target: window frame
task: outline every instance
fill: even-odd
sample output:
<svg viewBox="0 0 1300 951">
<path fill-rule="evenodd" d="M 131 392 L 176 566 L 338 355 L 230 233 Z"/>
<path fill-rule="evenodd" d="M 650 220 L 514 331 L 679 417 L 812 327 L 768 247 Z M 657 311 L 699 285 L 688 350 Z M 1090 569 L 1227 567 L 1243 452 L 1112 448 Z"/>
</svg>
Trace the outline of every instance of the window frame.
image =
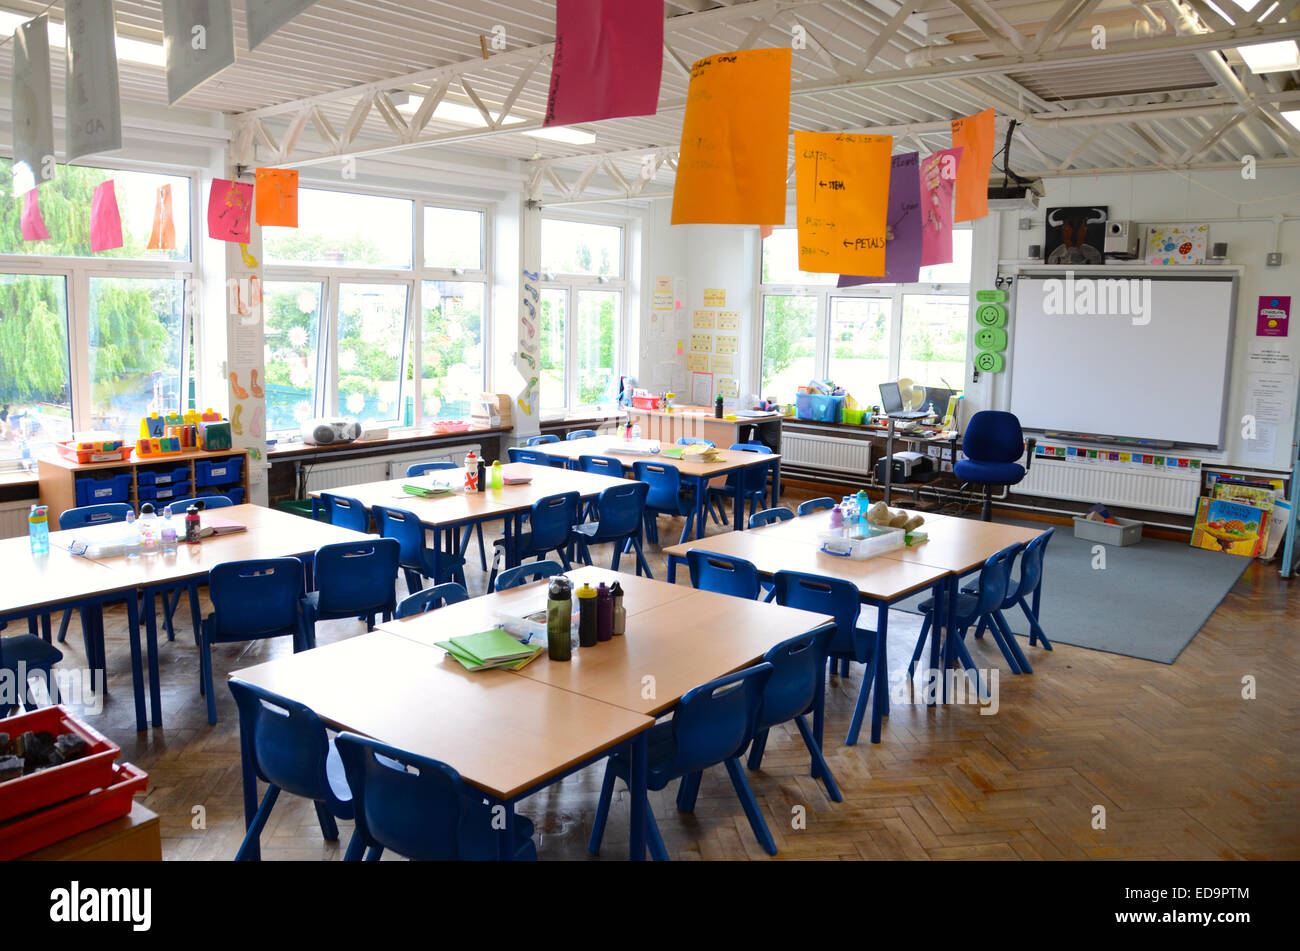
<svg viewBox="0 0 1300 951">
<path fill-rule="evenodd" d="M 891 302 L 888 336 L 889 370 L 890 379 L 898 379 L 902 351 L 904 300 L 906 296 L 949 297 L 960 298 L 969 306 L 975 265 L 973 226 L 959 227 L 955 230 L 972 232 L 972 281 L 967 283 L 944 283 L 872 284 L 841 288 L 831 284 L 763 283 L 763 240 L 757 241 L 757 286 L 755 314 L 758 325 L 751 342 L 751 364 L 755 369 L 755 384 L 761 389 L 765 384 L 763 366 L 763 342 L 765 334 L 766 298 L 770 296 L 794 296 L 815 298 L 817 311 L 814 374 L 818 380 L 828 376 L 831 359 L 831 310 L 834 299 L 883 299 Z M 868 406 L 877 401 L 871 395 L 867 396 Z M 970 371 L 968 347 L 966 373 Z M 785 394 L 770 394 L 784 400 Z M 779 228 L 775 230 L 797 230 L 793 228 Z"/>
</svg>

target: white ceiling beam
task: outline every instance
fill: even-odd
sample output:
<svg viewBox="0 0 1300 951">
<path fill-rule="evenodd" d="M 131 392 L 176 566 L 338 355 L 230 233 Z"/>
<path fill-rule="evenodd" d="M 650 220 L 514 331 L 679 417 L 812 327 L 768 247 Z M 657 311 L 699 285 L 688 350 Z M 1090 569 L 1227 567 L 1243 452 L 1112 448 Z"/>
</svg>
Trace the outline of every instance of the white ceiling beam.
<svg viewBox="0 0 1300 951">
<path fill-rule="evenodd" d="M 892 38 L 897 35 L 905 22 L 916 7 L 911 3 L 903 3 L 886 24 L 876 35 L 865 51 L 862 59 L 850 73 L 855 74 L 865 73 Z"/>
<path fill-rule="evenodd" d="M 1048 53 L 1060 48 L 1066 39 L 1100 4 L 1102 0 L 1083 0 L 1066 21 L 1057 33 L 1047 36 L 1044 41 L 1036 43 L 1039 52 Z"/>
<path fill-rule="evenodd" d="M 953 6 L 963 13 L 980 32 L 1007 55 L 1017 55 L 1023 48 L 1023 40 L 1018 44 L 1014 42 L 986 15 L 985 10 L 980 8 L 974 0 L 950 0 Z M 1019 36 L 1018 30 L 1015 35 Z"/>
</svg>

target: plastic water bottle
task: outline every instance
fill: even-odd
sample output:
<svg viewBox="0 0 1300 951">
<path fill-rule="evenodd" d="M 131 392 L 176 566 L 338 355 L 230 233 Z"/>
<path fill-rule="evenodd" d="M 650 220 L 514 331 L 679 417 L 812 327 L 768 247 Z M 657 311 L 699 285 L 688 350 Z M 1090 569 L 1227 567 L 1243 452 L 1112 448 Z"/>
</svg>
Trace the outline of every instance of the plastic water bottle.
<svg viewBox="0 0 1300 951">
<path fill-rule="evenodd" d="M 172 518 L 172 511 L 170 505 L 164 507 L 160 533 L 160 546 L 163 554 L 176 554 L 178 547 L 176 524 Z"/>
<path fill-rule="evenodd" d="M 128 511 L 123 530 L 123 537 L 124 551 L 128 559 L 138 558 L 140 553 L 140 541 L 138 528 L 134 511 Z"/>
<path fill-rule="evenodd" d="M 141 507 L 140 517 L 137 522 L 141 554 L 148 556 L 157 555 L 159 548 L 159 529 L 158 518 L 151 503 L 144 503 Z"/>
<path fill-rule="evenodd" d="M 40 505 L 32 505 L 29 516 L 29 534 L 32 555 L 45 555 L 49 553 L 50 547 L 48 516 L 48 507 Z"/>
<path fill-rule="evenodd" d="M 642 432 L 640 424 L 634 424 L 632 431 L 632 441 L 639 441 L 642 437 Z"/>
</svg>

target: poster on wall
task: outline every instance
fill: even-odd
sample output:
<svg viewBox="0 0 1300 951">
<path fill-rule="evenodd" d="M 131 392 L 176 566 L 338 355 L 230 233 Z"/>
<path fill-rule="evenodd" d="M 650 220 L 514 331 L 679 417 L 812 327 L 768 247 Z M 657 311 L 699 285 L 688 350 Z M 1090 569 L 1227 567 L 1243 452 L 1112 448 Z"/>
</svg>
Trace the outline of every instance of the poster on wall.
<svg viewBox="0 0 1300 951">
<path fill-rule="evenodd" d="M 1288 337 L 1291 296 L 1262 296 L 1258 299 L 1256 335 L 1262 337 Z"/>
<path fill-rule="evenodd" d="M 691 404 L 698 406 L 707 406 L 713 403 L 714 396 L 713 385 L 714 377 L 712 373 L 702 372 L 692 372 Z"/>
<path fill-rule="evenodd" d="M 1146 259 L 1150 264 L 1171 265 L 1204 264 L 1209 236 L 1208 224 L 1154 225 L 1147 229 L 1146 250 Z"/>
<path fill-rule="evenodd" d="M 1053 265 L 1099 265 L 1104 263 L 1105 225 L 1108 219 L 1108 206 L 1050 207 L 1046 214 L 1046 233 L 1044 245 L 1045 264 Z"/>
</svg>

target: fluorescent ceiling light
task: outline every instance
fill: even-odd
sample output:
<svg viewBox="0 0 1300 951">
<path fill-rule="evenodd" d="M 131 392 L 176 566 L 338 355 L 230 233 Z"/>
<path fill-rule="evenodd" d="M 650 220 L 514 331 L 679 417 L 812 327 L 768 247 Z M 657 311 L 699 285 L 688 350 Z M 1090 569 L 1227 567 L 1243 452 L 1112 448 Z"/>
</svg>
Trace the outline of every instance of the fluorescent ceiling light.
<svg viewBox="0 0 1300 951">
<path fill-rule="evenodd" d="M 434 117 L 441 120 L 481 128 L 487 128 L 487 122 L 476 107 L 443 100 L 434 110 Z M 597 140 L 594 134 L 564 126 L 539 129 L 520 130 L 522 134 L 541 139 L 580 145 L 595 144 Z M 395 92 L 394 96 L 398 111 L 412 116 L 423 104 L 423 96 Z M 515 116 L 508 116 L 503 128 L 527 121 Z"/>
<path fill-rule="evenodd" d="M 124 37 L 117 35 L 115 43 L 119 60 L 161 67 L 166 65 L 165 52 L 162 45 Z M 16 13 L 0 9 L 0 34 L 11 36 L 19 26 L 33 19 L 30 15 Z M 51 49 L 66 49 L 66 33 L 64 23 L 50 20 L 48 24 L 48 33 Z"/>
<path fill-rule="evenodd" d="M 1236 51 L 1240 55 L 1252 72 L 1259 74 L 1300 69 L 1300 47 L 1293 39 L 1247 46 L 1238 47 Z"/>
<path fill-rule="evenodd" d="M 1285 111 L 1281 113 L 1282 117 L 1289 123 L 1299 131 L 1300 131 L 1300 110 L 1294 110 L 1290 111 Z"/>
</svg>

